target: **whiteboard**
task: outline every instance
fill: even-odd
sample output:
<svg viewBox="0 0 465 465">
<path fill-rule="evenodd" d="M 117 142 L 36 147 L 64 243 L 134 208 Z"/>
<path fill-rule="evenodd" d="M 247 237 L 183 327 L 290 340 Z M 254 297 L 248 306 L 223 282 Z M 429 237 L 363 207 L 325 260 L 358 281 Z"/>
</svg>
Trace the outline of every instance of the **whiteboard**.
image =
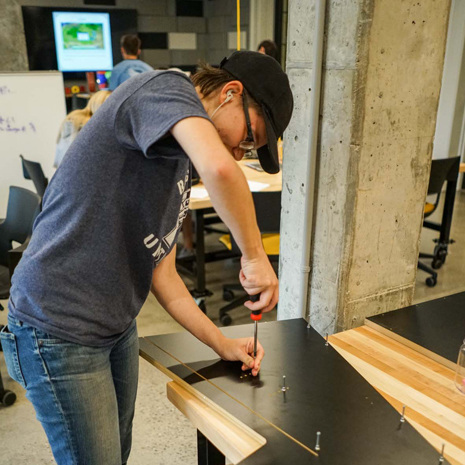
<svg viewBox="0 0 465 465">
<path fill-rule="evenodd" d="M 53 165 L 57 135 L 60 126 L 66 115 L 66 107 L 62 72 L 0 72 L 0 218 L 5 218 L 8 196 L 9 186 L 14 185 L 24 187 L 35 192 L 32 181 L 24 179 L 19 154 L 23 155 L 26 159 L 40 163 L 46 176 L 50 180 L 54 170 Z"/>
</svg>

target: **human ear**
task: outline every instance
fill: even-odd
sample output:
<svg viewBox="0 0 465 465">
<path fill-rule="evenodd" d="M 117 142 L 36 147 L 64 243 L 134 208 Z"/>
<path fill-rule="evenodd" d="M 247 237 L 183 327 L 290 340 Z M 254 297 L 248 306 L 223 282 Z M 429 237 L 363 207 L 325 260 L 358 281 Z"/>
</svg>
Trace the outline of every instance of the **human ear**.
<svg viewBox="0 0 465 465">
<path fill-rule="evenodd" d="M 222 97 L 221 96 L 222 101 L 223 99 L 227 99 L 231 94 L 241 95 L 243 91 L 243 85 L 240 81 L 236 80 L 228 82 L 226 85 L 224 85 L 220 93 Z M 229 101 L 233 98 L 232 97 L 227 100 Z"/>
</svg>

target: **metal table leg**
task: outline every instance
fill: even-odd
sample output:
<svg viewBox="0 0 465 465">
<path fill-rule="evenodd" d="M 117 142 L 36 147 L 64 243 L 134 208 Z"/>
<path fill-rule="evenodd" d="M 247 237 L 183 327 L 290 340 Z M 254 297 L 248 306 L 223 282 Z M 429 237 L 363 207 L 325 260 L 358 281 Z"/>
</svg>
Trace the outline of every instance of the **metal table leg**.
<svg viewBox="0 0 465 465">
<path fill-rule="evenodd" d="M 225 465 L 225 456 L 204 436 L 198 429 L 197 432 L 198 458 L 198 465 Z"/>
</svg>

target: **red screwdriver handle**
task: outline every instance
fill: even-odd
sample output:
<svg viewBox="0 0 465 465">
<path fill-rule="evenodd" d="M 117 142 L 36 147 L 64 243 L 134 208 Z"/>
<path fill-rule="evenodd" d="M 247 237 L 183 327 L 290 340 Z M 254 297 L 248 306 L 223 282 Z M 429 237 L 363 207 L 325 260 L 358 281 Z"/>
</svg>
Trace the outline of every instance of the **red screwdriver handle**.
<svg viewBox="0 0 465 465">
<path fill-rule="evenodd" d="M 251 318 L 253 321 L 257 321 L 261 320 L 262 316 L 262 311 L 260 310 L 254 310 L 252 311 L 251 312 Z M 260 297 L 260 294 L 255 294 L 257 295 L 253 295 L 249 296 L 251 301 L 254 302 L 255 302 L 259 301 Z"/>
</svg>

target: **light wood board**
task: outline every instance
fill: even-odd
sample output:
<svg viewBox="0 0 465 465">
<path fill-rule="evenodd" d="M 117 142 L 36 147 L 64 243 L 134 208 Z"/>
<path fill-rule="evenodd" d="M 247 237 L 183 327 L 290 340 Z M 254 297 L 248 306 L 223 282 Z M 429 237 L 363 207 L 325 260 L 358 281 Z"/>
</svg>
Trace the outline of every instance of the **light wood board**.
<svg viewBox="0 0 465 465">
<path fill-rule="evenodd" d="M 403 404 L 406 406 L 405 416 L 408 422 L 413 426 L 439 451 L 445 442 L 445 456 L 452 464 L 465 465 L 465 398 L 454 386 L 454 371 L 395 340 L 373 329 L 365 326 L 336 334 L 329 338 L 331 345 L 374 387 L 401 413 Z"/>
</svg>

